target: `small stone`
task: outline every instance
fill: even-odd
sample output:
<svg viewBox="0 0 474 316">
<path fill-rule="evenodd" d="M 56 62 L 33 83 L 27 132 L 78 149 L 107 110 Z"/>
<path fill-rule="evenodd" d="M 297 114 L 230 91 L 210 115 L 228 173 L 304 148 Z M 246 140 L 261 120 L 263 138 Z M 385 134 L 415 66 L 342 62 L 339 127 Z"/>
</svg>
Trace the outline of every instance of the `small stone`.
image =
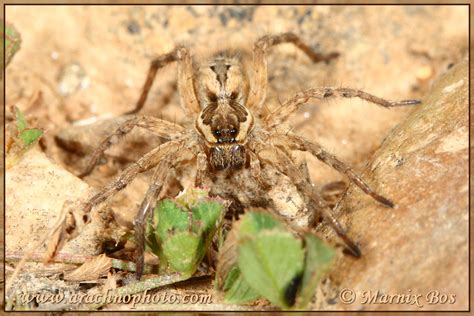
<svg viewBox="0 0 474 316">
<path fill-rule="evenodd" d="M 51 54 L 51 59 L 53 60 L 57 60 L 59 57 L 59 53 L 57 51 L 53 51 Z"/>
<path fill-rule="evenodd" d="M 73 94 L 79 90 L 79 89 L 83 89 L 88 87 L 90 83 L 90 80 L 87 76 L 85 71 L 80 64 L 76 63 L 72 63 L 63 67 L 60 72 L 58 79 L 59 84 L 58 87 L 58 92 L 63 96 L 68 96 Z"/>
<path fill-rule="evenodd" d="M 127 25 L 127 29 L 130 34 L 139 34 L 141 30 L 140 26 L 136 20 L 130 20 Z"/>
<path fill-rule="evenodd" d="M 417 79 L 421 81 L 425 81 L 429 79 L 433 76 L 434 72 L 432 67 L 427 65 L 420 67 L 416 70 L 415 75 Z"/>
</svg>

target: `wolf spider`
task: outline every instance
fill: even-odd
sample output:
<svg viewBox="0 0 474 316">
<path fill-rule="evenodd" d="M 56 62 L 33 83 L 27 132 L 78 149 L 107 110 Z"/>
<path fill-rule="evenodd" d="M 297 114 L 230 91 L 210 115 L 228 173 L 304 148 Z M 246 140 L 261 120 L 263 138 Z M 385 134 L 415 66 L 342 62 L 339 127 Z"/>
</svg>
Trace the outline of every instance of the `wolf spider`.
<svg viewBox="0 0 474 316">
<path fill-rule="evenodd" d="M 285 214 L 285 210 L 275 211 L 296 229 L 311 228 L 319 215 L 329 223 L 353 255 L 359 257 L 361 253 L 358 247 L 348 236 L 318 191 L 314 189 L 308 176 L 296 163 L 292 151 L 306 151 L 346 176 L 367 194 L 389 208 L 394 205 L 390 200 L 378 194 L 351 168 L 329 153 L 317 143 L 296 135 L 281 127 L 288 117 L 310 99 L 324 99 L 336 97 L 359 98 L 386 108 L 417 104 L 418 100 L 388 101 L 356 89 L 325 87 L 313 88 L 296 94 L 278 106 L 274 111 L 270 111 L 265 102 L 267 87 L 267 68 L 266 53 L 271 47 L 284 43 L 291 43 L 301 50 L 315 63 L 323 61 L 327 62 L 337 57 L 339 53 L 322 54 L 315 52 L 292 32 L 277 35 L 260 37 L 255 43 L 251 54 L 224 51 L 212 56 L 207 62 L 195 64 L 187 47 L 180 46 L 152 61 L 141 95 L 132 114 L 137 113 L 143 106 L 158 70 L 169 63 L 178 62 L 178 87 L 181 104 L 189 119 L 183 126 L 157 118 L 139 115 L 133 116 L 122 124 L 100 144 L 94 153 L 82 177 L 89 174 L 107 149 L 135 127 L 145 128 L 167 140 L 127 167 L 115 180 L 85 202 L 80 202 L 79 211 L 68 211 L 50 247 L 49 253 L 52 258 L 63 241 L 72 238 L 77 232 L 79 226 L 88 222 L 91 209 L 109 198 L 124 188 L 140 173 L 155 168 L 150 185 L 140 206 L 134 225 L 137 244 L 136 275 L 139 280 L 143 271 L 144 261 L 144 228 L 147 215 L 155 205 L 166 181 L 187 165 L 195 165 L 194 181 L 196 186 L 209 186 L 211 193 L 235 200 L 246 206 L 266 206 L 272 208 L 267 195 L 273 185 L 271 176 L 279 173 L 279 177 L 287 177 L 305 203 L 305 208 L 293 214 Z"/>
</svg>

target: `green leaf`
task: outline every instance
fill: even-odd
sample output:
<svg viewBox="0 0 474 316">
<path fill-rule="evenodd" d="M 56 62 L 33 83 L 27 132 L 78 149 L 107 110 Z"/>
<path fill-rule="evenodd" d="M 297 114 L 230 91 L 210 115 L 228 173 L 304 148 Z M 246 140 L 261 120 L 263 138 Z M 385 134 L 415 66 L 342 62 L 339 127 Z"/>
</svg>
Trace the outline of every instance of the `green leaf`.
<svg viewBox="0 0 474 316">
<path fill-rule="evenodd" d="M 12 59 L 15 54 L 19 51 L 21 44 L 21 37 L 19 33 L 15 28 L 14 26 L 9 23 L 6 23 L 5 30 L 5 57 L 6 65 L 8 65 Z"/>
<path fill-rule="evenodd" d="M 283 230 L 283 225 L 271 215 L 263 212 L 247 212 L 242 218 L 239 225 L 239 236 L 249 235 L 253 235 L 263 230 L 278 229 Z"/>
<path fill-rule="evenodd" d="M 265 230 L 251 237 L 247 236 L 239 239 L 238 258 L 238 266 L 246 282 L 257 292 L 281 308 L 288 308 L 291 304 L 287 298 L 287 289 L 303 273 L 304 256 L 305 256 L 301 240 L 296 239 L 291 233 L 277 230 L 273 230 L 269 231 Z"/>
<path fill-rule="evenodd" d="M 205 189 L 193 188 L 189 188 L 175 198 L 175 202 L 181 207 L 185 209 L 192 209 L 197 203 L 209 200 L 208 195 L 208 191 L 204 190 Z"/>
<path fill-rule="evenodd" d="M 224 208 L 222 204 L 212 201 L 206 201 L 197 204 L 192 210 L 193 216 L 193 231 L 199 234 L 207 233 L 211 232 L 216 229 L 216 224 Z"/>
<path fill-rule="evenodd" d="M 33 129 L 26 129 L 21 132 L 19 136 L 20 138 L 26 146 L 28 146 L 32 144 L 36 141 L 43 135 L 43 131 L 40 130 L 35 128 L 31 128 Z"/>
<path fill-rule="evenodd" d="M 302 282 L 302 288 L 301 293 L 297 301 L 297 306 L 300 308 L 305 308 L 308 304 L 313 296 L 322 276 L 329 268 L 332 263 L 335 253 L 334 249 L 324 243 L 321 239 L 310 233 L 306 233 L 304 237 L 306 252 L 305 267 Z"/>
<path fill-rule="evenodd" d="M 32 144 L 37 140 L 43 135 L 43 131 L 39 129 L 33 128 L 27 129 L 27 123 L 23 113 L 16 107 L 15 106 L 16 115 L 16 119 L 17 129 L 19 133 L 19 137 L 25 145 L 26 147 Z"/>
<path fill-rule="evenodd" d="M 237 267 L 234 267 L 228 274 L 223 286 L 223 290 L 226 292 L 224 298 L 226 302 L 233 304 L 240 304 L 253 301 L 261 297 L 260 295 L 248 285 L 243 278 L 242 275 Z"/>
<path fill-rule="evenodd" d="M 155 209 L 154 216 L 153 220 L 156 226 L 156 233 L 158 241 L 164 241 L 169 237 L 170 233 L 177 232 L 186 231 L 190 226 L 190 221 L 188 212 L 178 207 L 175 202 L 169 199 L 165 199 L 159 203 L 157 209 Z"/>
<path fill-rule="evenodd" d="M 27 124 L 24 115 L 17 107 L 15 107 L 16 113 L 16 118 L 17 128 L 18 132 L 22 132 L 25 128 L 26 130 Z"/>
<path fill-rule="evenodd" d="M 145 247 L 146 251 L 150 251 L 154 254 L 159 256 L 161 247 L 158 238 L 157 234 L 155 234 L 156 230 L 156 224 L 154 224 L 155 216 L 157 219 L 158 208 L 155 208 L 151 219 L 146 222 L 145 233 Z M 132 240 L 134 240 L 134 237 L 132 237 Z M 162 259 L 161 256 L 160 259 Z"/>
<path fill-rule="evenodd" d="M 322 276 L 331 265 L 334 254 L 334 250 L 317 237 L 310 233 L 304 234 L 305 248 L 301 239 L 292 235 L 283 224 L 268 213 L 260 212 L 247 212 L 233 227 L 223 245 L 218 251 L 226 253 L 220 256 L 217 272 L 218 288 L 224 292 L 226 301 L 234 303 L 240 303 L 256 299 L 260 296 L 269 300 L 275 305 L 282 309 L 295 308 L 305 308 L 313 296 Z M 236 254 L 232 254 L 235 247 Z"/>
<path fill-rule="evenodd" d="M 189 205 L 189 200 L 184 193 L 180 203 L 168 199 L 161 201 L 155 209 L 152 218 L 148 223 L 146 230 L 147 238 L 147 245 L 160 259 L 160 272 L 167 272 L 170 270 L 191 275 L 195 272 L 198 266 L 204 257 L 208 247 L 225 213 L 225 209 L 224 205 L 210 199 L 202 196 L 202 192 L 195 192 L 191 194 L 191 199 L 195 202 L 192 210 L 190 210 L 184 205 Z"/>
<path fill-rule="evenodd" d="M 197 235 L 189 232 L 178 232 L 164 241 L 162 245 L 164 254 L 168 260 L 169 265 L 176 271 L 189 275 L 192 275 L 195 271 L 202 258 L 205 253 L 202 249 L 203 245 L 201 238 Z"/>
</svg>

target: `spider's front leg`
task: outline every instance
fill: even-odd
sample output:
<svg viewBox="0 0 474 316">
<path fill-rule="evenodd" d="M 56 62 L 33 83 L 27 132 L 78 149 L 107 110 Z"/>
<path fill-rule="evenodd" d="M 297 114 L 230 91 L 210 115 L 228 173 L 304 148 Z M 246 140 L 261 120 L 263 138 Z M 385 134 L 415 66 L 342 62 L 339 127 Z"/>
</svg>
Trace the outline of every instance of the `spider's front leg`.
<svg viewBox="0 0 474 316">
<path fill-rule="evenodd" d="M 136 270 L 135 275 L 138 280 L 140 279 L 144 269 L 145 232 L 146 222 L 148 215 L 155 207 L 160 193 L 168 175 L 172 173 L 178 166 L 189 160 L 189 158 L 196 155 L 196 148 L 180 146 L 186 143 L 184 139 L 181 143 L 175 144 L 170 152 L 161 157 L 152 179 L 152 183 L 147 191 L 134 221 L 134 225 L 136 245 Z"/>
<path fill-rule="evenodd" d="M 129 133 L 136 127 L 141 127 L 149 130 L 158 136 L 167 139 L 174 139 L 181 136 L 184 128 L 180 125 L 156 118 L 147 116 L 135 116 L 125 121 L 111 134 L 102 141 L 98 148 L 96 148 L 87 164 L 85 170 L 77 177 L 83 178 L 89 175 L 97 164 L 105 151 L 120 140 Z"/>
<path fill-rule="evenodd" d="M 90 211 L 97 205 L 104 202 L 109 198 L 126 187 L 138 174 L 146 171 L 158 165 L 164 156 L 175 154 L 183 140 L 182 138 L 177 140 L 168 142 L 157 147 L 146 154 L 136 162 L 127 167 L 118 178 L 103 189 L 84 202 L 72 203 L 65 203 L 63 207 L 61 221 L 54 229 L 49 243 L 46 257 L 46 261 L 50 261 L 55 255 L 66 241 L 74 238 L 79 232 L 82 226 L 86 224 L 90 221 Z"/>
<path fill-rule="evenodd" d="M 327 62 L 339 56 L 338 52 L 332 52 L 328 54 L 320 54 L 315 51 L 303 41 L 300 37 L 293 33 L 289 32 L 276 35 L 266 36 L 261 37 L 254 45 L 252 66 L 255 73 L 255 80 L 250 91 L 248 102 L 249 106 L 255 108 L 256 112 L 261 112 L 263 104 L 265 100 L 267 87 L 267 63 L 266 56 L 268 49 L 279 44 L 290 43 L 294 45 L 302 51 L 315 63 L 323 61 Z"/>
<path fill-rule="evenodd" d="M 164 183 L 172 165 L 168 159 L 163 159 L 157 167 L 151 184 L 147 191 L 134 221 L 134 226 L 136 245 L 136 257 L 135 261 L 136 265 L 136 270 L 135 275 L 138 280 L 140 279 L 144 269 L 145 234 L 145 229 L 147 216 L 154 208 L 156 204 Z"/>
</svg>

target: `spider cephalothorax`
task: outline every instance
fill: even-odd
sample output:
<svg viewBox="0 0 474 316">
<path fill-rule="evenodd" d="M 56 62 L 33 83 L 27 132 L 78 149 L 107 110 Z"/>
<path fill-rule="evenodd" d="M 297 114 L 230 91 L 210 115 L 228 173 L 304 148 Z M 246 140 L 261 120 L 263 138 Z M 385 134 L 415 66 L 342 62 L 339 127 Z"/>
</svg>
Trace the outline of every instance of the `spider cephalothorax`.
<svg viewBox="0 0 474 316">
<path fill-rule="evenodd" d="M 247 140 L 247 136 L 253 127 L 254 119 L 251 113 L 245 106 L 248 93 L 248 82 L 247 75 L 237 57 L 227 57 L 221 53 L 212 59 L 210 63 L 199 68 L 198 77 L 194 84 L 197 92 L 198 101 L 202 109 L 196 120 L 196 128 L 205 140 L 206 151 L 211 168 L 215 170 L 232 169 L 240 169 L 246 164 L 246 153 L 245 144 Z"/>
<path fill-rule="evenodd" d="M 415 100 L 393 102 L 385 100 L 359 90 L 344 88 L 314 88 L 298 93 L 280 105 L 272 106 L 266 102 L 267 78 L 266 52 L 270 47 L 282 43 L 291 43 L 303 51 L 313 62 L 328 61 L 338 56 L 336 52 L 325 55 L 315 52 L 292 32 L 273 36 L 264 36 L 255 43 L 251 54 L 219 54 L 212 57 L 211 61 L 195 64 L 188 49 L 180 47 L 153 60 L 141 95 L 135 109 L 129 113 L 137 113 L 143 106 L 158 69 L 171 62 L 178 62 L 178 87 L 182 106 L 192 123 L 184 126 L 148 116 L 134 116 L 126 121 L 113 133 L 104 140 L 92 156 L 87 169 L 81 176 L 86 176 L 91 172 L 105 150 L 135 127 L 145 128 L 168 141 L 153 149 L 123 171 L 118 178 L 78 207 L 67 209 L 62 225 L 58 227 L 50 247 L 50 258 L 54 255 L 64 241 L 73 237 L 77 232 L 79 224 L 89 219 L 88 214 L 93 207 L 105 201 L 129 184 L 138 174 L 154 168 L 151 184 L 144 198 L 134 222 L 137 247 L 137 277 L 141 276 L 143 270 L 144 250 L 144 228 L 146 216 L 155 205 L 164 185 L 179 169 L 186 170 L 185 165 L 194 164 L 196 187 L 206 183 L 213 194 L 232 199 L 246 207 L 265 205 L 286 220 L 291 227 L 311 229 L 317 212 L 332 227 L 354 256 L 360 256 L 360 250 L 349 238 L 318 191 L 314 189 L 307 173 L 299 167 L 292 151 L 306 151 L 348 177 L 357 186 L 376 200 L 390 208 L 394 204 L 376 192 L 348 166 L 329 153 L 319 144 L 279 128 L 300 106 L 312 98 L 321 99 L 337 97 L 350 98 L 356 97 L 386 107 L 409 105 L 420 103 Z M 275 190 L 283 191 L 293 193 L 287 198 L 299 205 L 295 209 L 291 204 L 280 205 L 274 200 Z M 244 62 L 244 56 L 252 57 Z"/>
</svg>

